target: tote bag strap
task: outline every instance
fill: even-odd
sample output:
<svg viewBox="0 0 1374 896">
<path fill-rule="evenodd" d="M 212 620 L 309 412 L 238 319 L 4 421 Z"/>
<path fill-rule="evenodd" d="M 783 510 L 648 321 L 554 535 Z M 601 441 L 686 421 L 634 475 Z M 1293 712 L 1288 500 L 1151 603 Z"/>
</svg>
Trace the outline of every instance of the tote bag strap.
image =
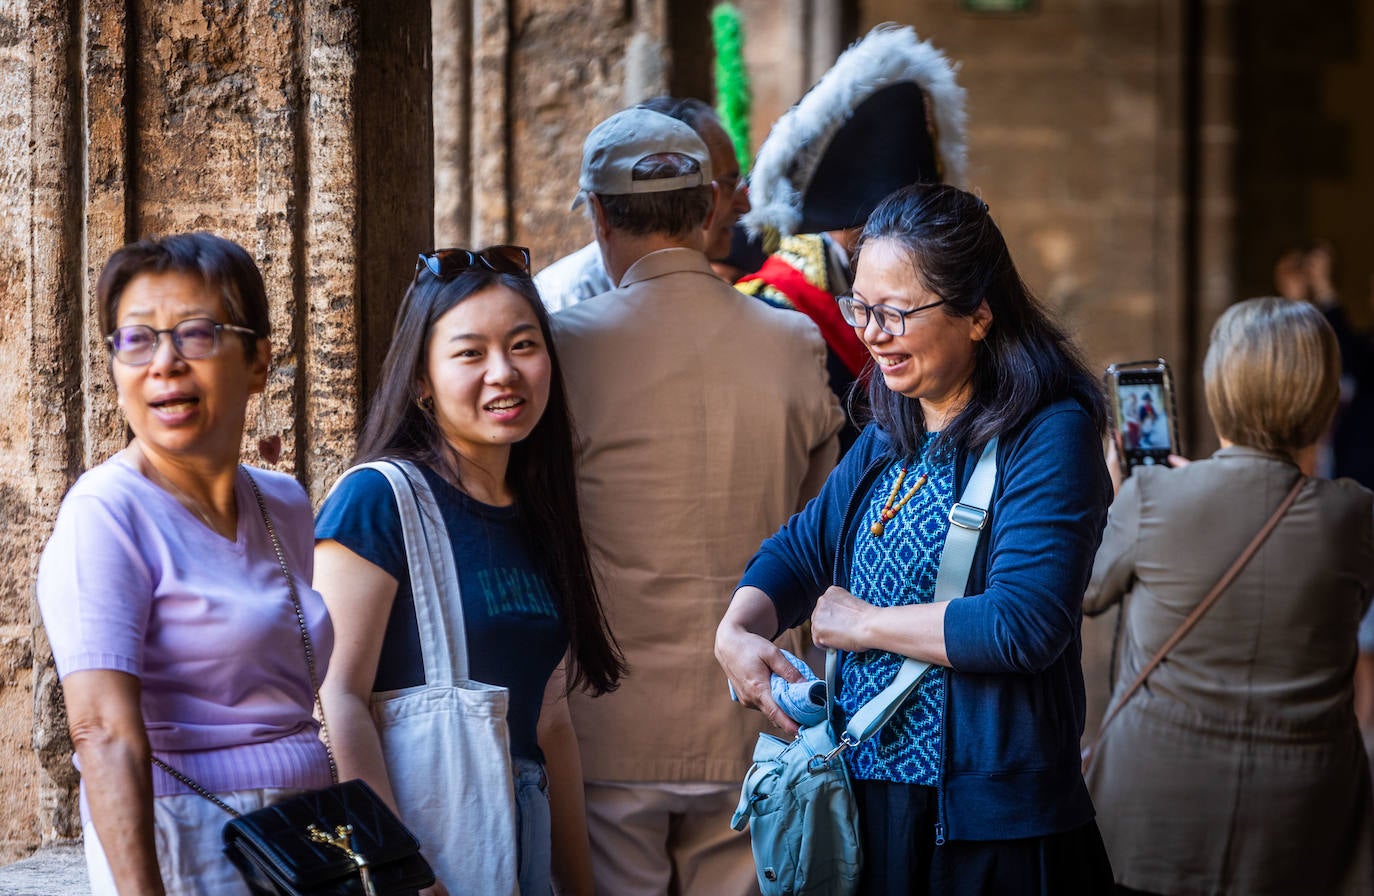
<svg viewBox="0 0 1374 896">
<path fill-rule="evenodd" d="M 933 602 L 949 601 L 964 596 L 982 530 L 986 525 L 997 473 L 996 455 L 998 440 L 994 437 L 985 447 L 974 471 L 958 502 L 953 505 L 949 514 L 950 525 L 941 555 Z M 874 735 L 887 723 L 933 665 L 910 657 L 904 660 L 892 682 L 856 712 L 847 725 L 841 743 L 853 747 Z M 838 673 L 836 651 L 828 650 L 826 663 L 827 699 L 833 705 Z"/>
<path fill-rule="evenodd" d="M 340 477 L 339 482 L 358 470 L 370 469 L 385 475 L 394 494 L 402 528 L 426 683 L 437 686 L 449 686 L 469 678 L 469 663 L 460 587 L 446 525 L 429 485 L 420 469 L 410 461 L 396 459 L 370 462 L 352 467 Z"/>
</svg>

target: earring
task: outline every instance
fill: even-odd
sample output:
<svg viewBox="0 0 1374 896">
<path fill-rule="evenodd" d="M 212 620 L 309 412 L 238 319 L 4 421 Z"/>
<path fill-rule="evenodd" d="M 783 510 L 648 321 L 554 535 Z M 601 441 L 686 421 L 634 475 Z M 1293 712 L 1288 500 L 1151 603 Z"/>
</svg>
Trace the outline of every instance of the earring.
<svg viewBox="0 0 1374 896">
<path fill-rule="evenodd" d="M 427 396 L 423 396 L 417 399 L 416 403 L 421 410 L 427 414 L 432 414 L 434 405 L 434 400 L 432 395 Z"/>
</svg>

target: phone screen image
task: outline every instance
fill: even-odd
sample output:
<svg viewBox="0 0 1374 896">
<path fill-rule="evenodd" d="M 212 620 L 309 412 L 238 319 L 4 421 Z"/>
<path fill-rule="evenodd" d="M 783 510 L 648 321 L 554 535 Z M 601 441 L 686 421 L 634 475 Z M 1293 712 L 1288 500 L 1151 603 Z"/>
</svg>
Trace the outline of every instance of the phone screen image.
<svg viewBox="0 0 1374 896">
<path fill-rule="evenodd" d="M 1173 431 L 1173 401 L 1167 367 L 1163 361 L 1153 362 L 1133 362 L 1129 365 L 1114 365 L 1108 369 L 1108 382 L 1115 406 L 1114 411 L 1119 438 L 1120 459 L 1125 473 L 1140 465 L 1168 465 L 1168 456 L 1177 450 L 1177 433 Z M 1148 364 L 1148 370 L 1139 368 Z"/>
<path fill-rule="evenodd" d="M 1169 449 L 1171 442 L 1161 385 L 1157 383 L 1131 383 L 1121 382 L 1118 387 L 1119 412 L 1121 443 L 1123 451 L 1159 449 Z"/>
</svg>

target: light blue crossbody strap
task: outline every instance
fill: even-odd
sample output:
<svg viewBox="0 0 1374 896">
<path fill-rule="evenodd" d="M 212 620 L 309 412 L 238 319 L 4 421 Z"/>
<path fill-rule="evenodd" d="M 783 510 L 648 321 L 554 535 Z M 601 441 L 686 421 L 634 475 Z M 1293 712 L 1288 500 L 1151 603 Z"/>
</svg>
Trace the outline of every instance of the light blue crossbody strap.
<svg viewBox="0 0 1374 896">
<path fill-rule="evenodd" d="M 994 437 L 985 448 L 959 501 L 952 506 L 949 516 L 951 524 L 941 556 L 933 601 L 947 601 L 964 596 L 981 532 L 985 525 L 996 479 L 997 470 L 996 455 L 998 440 Z"/>
<path fill-rule="evenodd" d="M 981 532 L 986 523 L 997 474 L 996 453 L 998 440 L 994 437 L 986 446 L 959 501 L 954 504 L 949 515 L 950 525 L 940 559 L 934 596 L 934 602 L 947 601 L 964 596 Z M 846 726 L 844 740 L 853 747 L 877 733 L 888 721 L 914 689 L 933 664 L 906 657 L 892 683 L 857 711 Z M 828 695 L 836 694 L 836 651 L 827 652 L 827 673 Z"/>
</svg>

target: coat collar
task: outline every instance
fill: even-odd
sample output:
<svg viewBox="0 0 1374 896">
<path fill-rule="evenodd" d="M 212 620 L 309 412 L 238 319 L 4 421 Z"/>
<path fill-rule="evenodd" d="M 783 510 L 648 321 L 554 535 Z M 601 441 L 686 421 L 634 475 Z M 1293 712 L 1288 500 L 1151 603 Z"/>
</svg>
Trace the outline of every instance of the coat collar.
<svg viewBox="0 0 1374 896">
<path fill-rule="evenodd" d="M 1289 466 L 1297 466 L 1289 455 L 1279 452 L 1273 452 L 1247 446 L 1233 445 L 1219 449 L 1211 456 L 1215 459 L 1240 458 L 1253 458 L 1264 459 L 1285 464 Z"/>
<path fill-rule="evenodd" d="M 683 272 L 693 272 L 702 273 L 717 279 L 704 253 L 690 248 L 668 248 L 652 252 L 638 259 L 623 275 L 617 287 L 622 288 L 669 274 Z"/>
</svg>

